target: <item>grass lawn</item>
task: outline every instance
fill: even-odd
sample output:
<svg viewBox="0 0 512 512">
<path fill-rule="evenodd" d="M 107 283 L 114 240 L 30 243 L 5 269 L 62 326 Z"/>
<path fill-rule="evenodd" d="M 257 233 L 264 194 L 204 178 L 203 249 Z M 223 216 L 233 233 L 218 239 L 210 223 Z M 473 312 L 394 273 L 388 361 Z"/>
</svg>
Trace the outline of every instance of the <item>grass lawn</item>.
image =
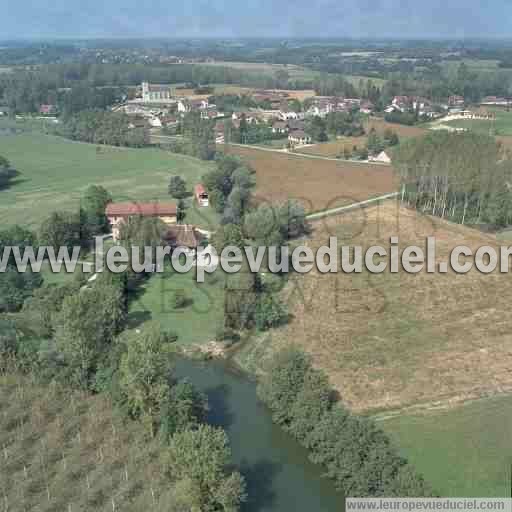
<svg viewBox="0 0 512 512">
<path fill-rule="evenodd" d="M 179 336 L 178 343 L 184 344 L 201 343 L 212 341 L 224 315 L 224 281 L 220 273 L 205 276 L 205 283 L 196 283 L 195 272 L 184 274 L 179 274 L 167 268 L 163 274 L 155 274 L 137 290 L 130 304 L 128 322 L 128 326 L 132 328 L 138 327 L 145 322 L 152 321 L 158 322 L 163 329 L 176 332 Z M 177 310 L 174 306 L 174 297 L 177 289 L 182 289 L 190 302 L 184 307 Z"/>
<path fill-rule="evenodd" d="M 203 65 L 226 67 L 249 72 L 265 74 L 272 76 L 279 71 L 286 71 L 289 75 L 291 79 L 302 80 L 312 80 L 320 75 L 321 73 L 298 65 L 288 64 L 257 63 L 247 62 L 221 61 L 212 63 L 204 63 Z"/>
<path fill-rule="evenodd" d="M 45 261 L 41 268 L 41 274 L 44 280 L 44 284 L 53 284 L 61 286 L 71 281 L 74 277 L 74 273 L 67 273 L 63 265 L 60 272 L 56 273 L 52 272 L 49 262 Z M 76 270 L 78 272 L 78 265 Z"/>
<path fill-rule="evenodd" d="M 213 164 L 189 157 L 170 153 L 159 149 L 134 149 L 107 147 L 73 142 L 60 138 L 33 132 L 16 135 L 0 136 L 0 155 L 7 157 L 21 174 L 16 183 L 9 188 L 0 192 L 0 224 L 5 225 L 17 223 L 34 228 L 51 212 L 57 210 L 73 210 L 78 208 L 81 195 L 90 184 L 102 185 L 112 193 L 114 200 L 123 201 L 157 200 L 170 201 L 167 189 L 170 176 L 177 174 L 186 179 L 190 190 Z M 207 229 L 216 226 L 216 214 L 210 208 L 189 208 L 187 221 Z M 0 120 L 0 134 L 3 122 Z"/>
<path fill-rule="evenodd" d="M 413 416 L 406 415 L 380 423 L 390 434 L 415 466 L 442 496 L 459 497 L 507 497 L 510 492 L 510 465 L 512 461 L 512 445 L 509 433 L 509 427 L 512 421 L 512 396 L 484 399 L 449 411 Z"/>
<path fill-rule="evenodd" d="M 457 128 L 465 128 L 478 133 L 485 134 L 489 134 L 503 136 L 512 136 L 512 113 L 502 109 L 488 109 L 496 114 L 496 121 L 482 120 L 459 120 L 449 121 L 445 123 L 446 125 Z"/>
</svg>

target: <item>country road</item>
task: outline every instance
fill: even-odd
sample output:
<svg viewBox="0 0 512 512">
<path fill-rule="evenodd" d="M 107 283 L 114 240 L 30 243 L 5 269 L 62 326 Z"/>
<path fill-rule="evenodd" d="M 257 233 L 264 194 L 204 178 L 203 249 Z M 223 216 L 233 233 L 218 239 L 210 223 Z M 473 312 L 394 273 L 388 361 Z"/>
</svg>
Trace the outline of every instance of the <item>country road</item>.
<svg viewBox="0 0 512 512">
<path fill-rule="evenodd" d="M 386 167 L 389 165 L 379 162 L 367 161 L 347 160 L 345 159 L 308 154 L 286 151 L 281 149 L 267 148 L 260 146 L 232 143 L 231 143 L 228 145 L 232 146 L 261 151 L 270 152 L 309 159 L 324 160 L 338 162 L 347 162 L 358 165 L 374 165 L 378 167 Z M 151 135 L 151 139 L 157 142 L 167 142 L 169 143 L 178 140 L 182 140 L 182 138 L 175 136 L 155 135 Z M 224 143 L 218 143 L 216 144 L 224 146 Z M 312 145 L 308 145 L 309 148 Z"/>
<path fill-rule="evenodd" d="M 258 146 L 239 144 L 230 143 L 229 145 L 243 148 L 276 153 L 281 154 L 300 157 L 308 159 L 312 159 L 332 161 L 337 162 L 348 162 L 352 164 L 361 165 L 374 165 L 380 167 L 389 167 L 389 164 L 384 164 L 380 162 L 366 161 L 349 160 L 345 159 L 308 154 L 287 151 L 278 149 L 270 148 L 266 148 Z M 218 145 L 224 145 L 223 143 Z"/>
<path fill-rule="evenodd" d="M 366 200 L 354 203 L 348 205 L 327 210 L 310 214 L 306 216 L 306 220 L 315 220 L 323 218 L 329 216 L 344 213 L 356 209 L 360 208 L 364 208 L 371 205 L 379 202 L 397 197 L 399 194 L 399 192 L 393 192 Z"/>
</svg>

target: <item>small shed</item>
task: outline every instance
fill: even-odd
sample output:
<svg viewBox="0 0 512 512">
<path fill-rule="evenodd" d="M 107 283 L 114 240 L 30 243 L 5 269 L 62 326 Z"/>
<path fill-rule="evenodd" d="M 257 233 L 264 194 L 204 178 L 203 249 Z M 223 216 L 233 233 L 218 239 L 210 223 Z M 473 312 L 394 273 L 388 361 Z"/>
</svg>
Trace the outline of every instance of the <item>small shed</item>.
<svg viewBox="0 0 512 512">
<path fill-rule="evenodd" d="M 197 184 L 195 187 L 194 191 L 195 193 L 195 197 L 200 207 L 208 207 L 209 205 L 209 197 L 208 193 L 205 188 L 202 184 Z"/>
</svg>

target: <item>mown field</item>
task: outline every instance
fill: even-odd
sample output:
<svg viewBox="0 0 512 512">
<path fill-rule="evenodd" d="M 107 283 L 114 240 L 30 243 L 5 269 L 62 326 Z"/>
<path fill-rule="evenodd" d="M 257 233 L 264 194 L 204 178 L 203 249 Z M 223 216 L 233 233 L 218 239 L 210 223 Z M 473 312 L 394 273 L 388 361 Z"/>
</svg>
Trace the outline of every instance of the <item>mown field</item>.
<svg viewBox="0 0 512 512">
<path fill-rule="evenodd" d="M 394 123 L 390 123 L 380 118 L 370 117 L 364 125 L 366 131 L 369 132 L 373 128 L 381 135 L 388 129 L 390 129 L 396 133 L 399 137 L 404 139 L 412 137 L 418 137 L 427 133 L 425 128 L 418 126 L 410 126 Z"/>
<path fill-rule="evenodd" d="M 444 124 L 456 128 L 465 128 L 480 133 L 488 135 L 507 136 L 512 136 L 512 113 L 503 109 L 487 109 L 496 114 L 496 120 L 462 120 L 464 119 L 459 120 L 449 121 Z"/>
<path fill-rule="evenodd" d="M 223 325 L 224 311 L 224 284 L 223 277 L 220 271 L 212 275 L 205 276 L 205 283 L 196 283 L 195 271 L 185 274 L 180 274 L 168 269 L 165 273 L 152 275 L 137 291 L 131 299 L 129 308 L 128 323 L 128 328 L 138 328 L 143 324 L 150 321 L 158 323 L 162 329 L 175 332 L 178 336 L 178 343 L 183 345 L 202 344 L 215 340 L 216 330 Z M 174 298 L 177 290 L 182 290 L 187 298 L 186 306 L 175 309 Z"/>
<path fill-rule="evenodd" d="M 179 174 L 186 179 L 190 189 L 212 165 L 193 158 L 174 154 L 157 149 L 127 149 L 73 142 L 60 138 L 34 132 L 15 135 L 0 135 L 0 154 L 8 158 L 21 175 L 10 188 L 0 191 L 0 224 L 20 224 L 34 228 L 51 212 L 57 210 L 77 210 L 81 195 L 90 184 L 102 185 L 110 191 L 115 200 L 125 201 L 170 200 L 167 190 L 170 175 Z M 216 225 L 216 215 L 208 208 L 201 209 L 189 208 L 187 221 L 207 228 Z"/>
<path fill-rule="evenodd" d="M 241 156 L 256 172 L 256 199 L 260 201 L 281 201 L 292 198 L 302 201 L 308 212 L 320 211 L 382 195 L 396 190 L 395 178 L 391 167 L 359 163 L 331 161 L 304 157 L 297 155 L 260 150 L 236 146 L 224 147 L 227 152 Z"/>
<path fill-rule="evenodd" d="M 317 366 L 324 369 L 348 406 L 357 411 L 391 410 L 418 404 L 428 405 L 433 402 L 458 402 L 512 389 L 512 322 L 508 313 L 512 295 L 510 274 L 482 274 L 474 269 L 466 275 L 427 273 L 409 274 L 402 271 L 398 273 L 371 274 L 365 270 L 359 274 L 323 274 L 313 271 L 302 276 L 292 276 L 283 295 L 289 306 L 293 319 L 288 325 L 254 341 L 240 357 L 245 365 L 256 369 L 280 347 L 292 343 L 311 354 Z M 467 245 L 474 249 L 483 245 L 497 245 L 496 238 L 465 227 L 455 225 L 401 208 L 391 201 L 379 206 L 316 222 L 309 245 L 314 248 L 327 244 L 329 236 L 338 236 L 338 244 L 389 247 L 390 236 L 399 236 L 401 249 L 411 244 L 424 247 L 426 236 L 436 236 L 438 261 L 447 260 L 450 249 L 458 245 Z"/>
<path fill-rule="evenodd" d="M 249 62 L 222 61 L 211 63 L 205 63 L 201 65 L 227 67 L 243 71 L 273 75 L 277 72 L 281 71 L 285 71 L 289 74 L 290 79 L 303 80 L 312 80 L 321 74 L 320 73 L 301 66 L 290 64 L 255 63 Z"/>
<path fill-rule="evenodd" d="M 217 84 L 213 86 L 215 94 L 237 94 L 241 95 L 244 94 L 252 94 L 263 89 L 226 84 Z M 300 101 L 316 96 L 316 92 L 312 89 L 296 90 L 290 90 L 281 89 L 277 90 L 268 90 L 277 93 L 286 93 L 289 98 L 294 98 Z M 192 97 L 203 97 L 200 95 L 192 95 Z"/>
<path fill-rule="evenodd" d="M 356 75 L 343 75 L 343 79 L 344 78 L 351 83 L 357 88 L 360 84 L 361 80 L 366 84 L 369 80 L 376 86 L 380 88 L 384 86 L 389 80 L 381 78 L 375 77 L 364 76 Z"/>
<path fill-rule="evenodd" d="M 71 392 L 56 385 L 42 386 L 27 377 L 9 375 L 0 377 L 0 441 L 1 451 L 0 478 L 0 501 L 2 510 L 13 512 L 98 511 L 122 510 L 126 512 L 144 510 L 157 512 L 167 510 L 172 486 L 166 478 L 159 460 L 161 445 L 158 441 L 148 441 L 139 423 L 127 421 L 115 414 L 109 401 L 103 397 Z"/>
<path fill-rule="evenodd" d="M 204 63 L 203 65 L 219 66 L 224 67 L 229 67 L 240 70 L 265 74 L 272 75 L 279 71 L 287 71 L 291 80 L 302 80 L 304 81 L 313 80 L 323 74 L 321 72 L 312 70 L 301 66 L 290 64 L 253 63 L 249 62 L 242 62 L 221 61 L 213 63 Z M 369 79 L 378 87 L 382 87 L 387 81 L 386 79 L 355 75 L 343 75 L 343 78 L 350 82 L 357 88 L 362 80 L 365 84 Z"/>
<path fill-rule="evenodd" d="M 510 488 L 512 453 L 512 445 L 509 434 L 509 427 L 512 421 L 512 396 L 505 396 L 476 401 L 454 409 L 442 411 L 434 411 L 419 415 L 406 415 L 380 422 L 381 426 L 391 435 L 411 462 L 443 497 L 510 497 Z"/>
<path fill-rule="evenodd" d="M 251 95 L 257 92 L 261 92 L 261 88 L 248 87 L 230 84 L 213 84 L 210 86 L 214 89 L 214 94 L 219 95 L 225 94 L 238 95 Z M 301 102 L 308 98 L 316 96 L 316 92 L 312 89 L 292 90 L 278 89 L 280 90 L 268 90 L 277 93 L 286 93 L 290 99 L 293 98 L 297 99 Z M 194 89 L 176 89 L 175 91 L 176 95 L 189 98 L 190 99 L 204 99 L 209 98 L 212 94 L 196 94 Z"/>
</svg>

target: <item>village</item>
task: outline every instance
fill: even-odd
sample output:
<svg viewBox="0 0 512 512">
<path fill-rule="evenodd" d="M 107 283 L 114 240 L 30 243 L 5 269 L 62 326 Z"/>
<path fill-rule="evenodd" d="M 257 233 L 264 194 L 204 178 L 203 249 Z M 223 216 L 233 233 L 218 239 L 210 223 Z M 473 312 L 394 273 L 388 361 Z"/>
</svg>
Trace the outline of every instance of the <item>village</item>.
<svg viewBox="0 0 512 512">
<path fill-rule="evenodd" d="M 459 246 L 474 254 L 508 245 L 512 236 L 512 61 L 509 45 L 496 42 L 293 39 L 276 39 L 171 39 L 51 41 L 0 45 L 0 423 L 0 502 L 7 512 L 78 510 L 97 511 L 340 512 L 346 496 L 500 496 L 509 491 L 508 462 L 512 391 L 508 276 L 483 258 L 489 270 L 458 273 L 453 255 Z M 293 265 L 297 248 L 320 255 L 334 240 L 346 265 L 324 272 L 315 265 L 301 273 Z M 435 238 L 435 268 L 393 269 L 393 251 L 420 254 L 431 238 Z M 60 267 L 44 256 L 39 267 L 24 272 L 3 248 L 52 248 Z M 239 271 L 225 272 L 223 251 L 236 246 L 243 254 Z M 361 254 L 376 246 L 386 249 L 373 260 L 391 266 L 375 275 Z M 98 265 L 124 250 L 129 254 L 127 265 Z M 77 249 L 79 254 L 75 268 L 59 255 Z M 147 10 L 137 7 L 135 16 L 123 9 L 136 27 Z M 163 265 L 153 265 L 154 254 L 165 250 Z"/>
</svg>

